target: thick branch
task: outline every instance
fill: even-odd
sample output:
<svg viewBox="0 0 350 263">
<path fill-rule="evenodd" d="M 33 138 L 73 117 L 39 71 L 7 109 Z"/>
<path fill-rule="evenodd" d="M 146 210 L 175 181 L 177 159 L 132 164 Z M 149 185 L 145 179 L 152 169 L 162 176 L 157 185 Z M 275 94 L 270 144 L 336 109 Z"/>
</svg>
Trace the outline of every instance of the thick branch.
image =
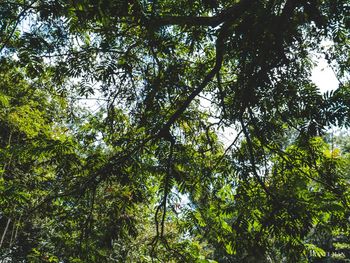
<svg viewBox="0 0 350 263">
<path fill-rule="evenodd" d="M 154 26 L 179 25 L 180 26 L 205 26 L 214 27 L 218 26 L 223 23 L 230 20 L 236 20 L 236 18 L 240 17 L 243 12 L 255 1 L 251 0 L 241 0 L 240 2 L 224 10 L 218 14 L 214 16 L 208 17 L 178 16 L 167 16 L 155 18 L 152 18 L 152 20 L 149 20 L 148 23 Z"/>
<path fill-rule="evenodd" d="M 223 22 L 222 21 L 219 17 L 220 16 L 207 17 L 179 16 L 162 16 L 164 17 L 157 18 L 153 18 L 153 19 L 149 21 L 149 24 L 156 26 L 178 25 L 181 26 L 205 26 L 214 27 L 219 25 Z"/>
<path fill-rule="evenodd" d="M 184 112 L 188 107 L 195 97 L 199 95 L 213 78 L 220 70 L 223 62 L 224 50 L 224 44 L 231 26 L 254 1 L 250 0 L 243 0 L 229 9 L 227 9 L 214 18 L 219 20 L 218 25 L 224 21 L 226 22 L 221 26 L 216 42 L 216 60 L 214 66 L 205 77 L 200 85 L 195 89 L 193 91 L 182 104 L 169 119 L 163 127 L 158 133 L 161 134 L 168 130 L 175 122 Z M 226 21 L 227 18 L 232 18 L 230 19 Z M 187 21 L 186 19 L 183 21 Z"/>
<path fill-rule="evenodd" d="M 169 119 L 165 125 L 163 127 L 159 133 L 161 133 L 165 131 L 163 130 L 168 130 L 183 113 L 188 107 L 195 97 L 199 95 L 213 78 L 219 71 L 222 65 L 224 52 L 224 43 L 226 34 L 228 27 L 228 25 L 224 24 L 221 29 L 220 33 L 216 41 L 216 61 L 214 66 L 210 71 L 205 77 L 201 84 L 195 89 L 193 91 L 182 104 Z"/>
</svg>

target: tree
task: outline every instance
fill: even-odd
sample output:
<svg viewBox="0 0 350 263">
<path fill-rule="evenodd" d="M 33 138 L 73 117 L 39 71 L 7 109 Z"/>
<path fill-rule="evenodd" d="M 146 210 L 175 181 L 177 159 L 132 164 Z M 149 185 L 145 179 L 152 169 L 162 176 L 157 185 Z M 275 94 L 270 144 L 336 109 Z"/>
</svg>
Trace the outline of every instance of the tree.
<svg viewBox="0 0 350 263">
<path fill-rule="evenodd" d="M 1 2 L 0 10 L 1 41 L 0 45 L 1 65 L 6 78 L 1 82 L 8 90 L 0 101 L 6 105 L 10 93 L 16 93 L 14 72 L 21 75 L 21 84 L 39 94 L 33 102 L 25 92 L 21 95 L 25 100 L 18 105 L 11 101 L 13 119 L 3 118 L 6 124 L 1 138 L 4 149 L 2 160 L 7 160 L 9 154 L 16 153 L 18 171 L 15 182 L 16 194 L 26 193 L 31 206 L 22 211 L 33 210 L 33 218 L 23 226 L 24 239 L 34 241 L 25 249 L 17 241 L 17 250 L 13 247 L 11 233 L 7 252 L 21 260 L 100 262 L 127 258 L 127 246 L 120 247 L 124 240 L 131 240 L 143 223 L 154 228 L 149 245 L 140 249 L 140 260 L 187 261 L 214 259 L 220 262 L 298 261 L 327 256 L 333 249 L 322 243 L 327 235 L 347 236 L 349 206 L 348 175 L 343 165 L 347 157 L 336 153 L 321 138 L 328 126 L 349 127 L 350 90 L 347 71 L 349 66 L 349 4 L 347 0 L 277 1 L 227 0 L 159 1 L 51 0 L 16 1 Z M 310 80 L 313 52 L 324 55 L 335 71 L 340 81 L 339 89 L 323 95 Z M 76 102 L 85 97 L 104 103 L 95 113 L 80 111 Z M 238 134 L 226 150 L 218 138 L 218 129 L 235 128 Z M 18 134 L 17 145 L 26 147 L 16 152 L 6 144 L 10 136 L 9 123 L 16 127 Z M 4 240 L 8 235 L 9 220 L 16 209 L 10 208 L 3 220 Z M 190 202 L 189 207 L 180 209 L 177 204 L 184 195 Z M 27 173 L 28 182 L 45 179 L 45 183 L 26 183 L 21 173 Z M 203 107 L 203 100 L 210 101 L 210 110 Z M 3 178 L 8 172 L 3 168 Z"/>
</svg>

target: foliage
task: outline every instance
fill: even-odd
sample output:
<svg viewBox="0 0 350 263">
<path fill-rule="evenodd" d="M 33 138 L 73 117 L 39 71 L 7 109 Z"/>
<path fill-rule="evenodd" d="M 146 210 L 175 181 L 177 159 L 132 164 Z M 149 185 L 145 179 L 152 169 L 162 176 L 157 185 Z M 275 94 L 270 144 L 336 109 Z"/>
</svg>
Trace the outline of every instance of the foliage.
<svg viewBox="0 0 350 263">
<path fill-rule="evenodd" d="M 344 262 L 349 256 L 349 171 L 350 161 L 348 136 L 327 135 L 330 126 L 342 129 L 350 127 L 349 44 L 349 0 L 274 1 L 228 0 L 155 1 L 92 0 L 3 0 L 0 4 L 0 190 L 0 254 L 3 261 L 24 262 L 330 262 Z M 340 82 L 338 90 L 322 94 L 310 80 L 314 54 L 323 55 L 336 74 Z M 227 146 L 221 141 L 220 132 L 228 128 L 235 129 L 235 135 Z M 81 101 L 93 101 L 93 111 L 83 107 Z"/>
</svg>

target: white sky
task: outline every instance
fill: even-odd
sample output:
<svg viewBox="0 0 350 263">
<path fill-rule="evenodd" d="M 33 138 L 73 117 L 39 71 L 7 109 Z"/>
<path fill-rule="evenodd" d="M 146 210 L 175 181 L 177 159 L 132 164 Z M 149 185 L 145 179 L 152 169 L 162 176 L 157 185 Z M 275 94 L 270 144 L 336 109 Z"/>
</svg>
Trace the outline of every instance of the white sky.
<svg viewBox="0 0 350 263">
<path fill-rule="evenodd" d="M 321 58 L 317 60 L 317 65 L 312 72 L 311 80 L 315 83 L 322 93 L 326 92 L 327 91 L 334 90 L 339 87 L 339 82 L 336 77 L 333 71 L 324 58 Z"/>
</svg>

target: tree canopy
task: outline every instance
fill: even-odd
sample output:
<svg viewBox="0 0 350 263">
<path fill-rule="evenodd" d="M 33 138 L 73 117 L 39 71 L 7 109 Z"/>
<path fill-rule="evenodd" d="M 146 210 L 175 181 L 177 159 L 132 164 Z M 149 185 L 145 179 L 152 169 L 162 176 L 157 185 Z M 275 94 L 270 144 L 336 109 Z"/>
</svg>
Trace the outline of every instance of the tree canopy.
<svg viewBox="0 0 350 263">
<path fill-rule="evenodd" d="M 350 48 L 350 2 L 346 0 L 192 0 L 188 1 L 150 0 L 1 0 L 0 8 L 0 255 L 3 262 L 344 262 L 350 257 L 349 211 L 350 199 L 350 165 L 349 136 L 330 132 L 330 128 L 340 131 L 350 127 L 350 88 L 349 84 Z M 318 58 L 324 58 L 337 76 L 340 85 L 336 90 L 322 93 L 311 80 L 311 73 Z M 224 143 L 221 137 L 228 128 L 236 132 Z M 82 106 L 88 100 L 90 107 Z"/>
</svg>

